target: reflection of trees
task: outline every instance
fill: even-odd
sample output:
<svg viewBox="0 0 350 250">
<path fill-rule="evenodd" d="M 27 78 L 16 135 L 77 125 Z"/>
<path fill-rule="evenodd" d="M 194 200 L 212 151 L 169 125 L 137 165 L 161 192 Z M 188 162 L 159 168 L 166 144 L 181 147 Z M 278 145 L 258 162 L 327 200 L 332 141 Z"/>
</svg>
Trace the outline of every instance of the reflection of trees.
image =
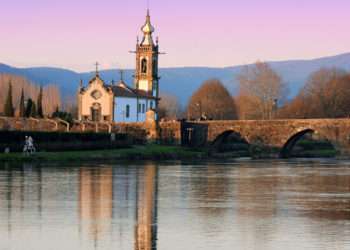
<svg viewBox="0 0 350 250">
<path fill-rule="evenodd" d="M 87 226 L 89 232 L 94 238 L 97 241 L 101 233 L 110 230 L 112 215 L 112 197 L 113 193 L 112 178 L 112 167 L 102 167 L 93 169 L 85 168 L 80 168 L 79 185 L 80 189 L 79 198 L 79 212 L 80 214 L 82 230 Z M 84 224 L 88 222 L 88 226 Z"/>
<path fill-rule="evenodd" d="M 18 228 L 18 224 L 23 223 L 25 224 L 28 219 L 35 220 L 40 227 L 40 223 L 42 215 L 42 169 L 39 167 L 35 167 L 31 164 L 24 164 L 21 166 L 5 164 L 5 170 L 1 173 L 5 173 L 0 180 L 0 184 L 6 183 L 3 188 L 0 185 L 0 201 L 8 201 L 6 202 L 0 202 L 0 211 L 5 211 L 7 219 L 7 232 L 14 237 Z M 32 217 L 28 218 L 22 215 L 29 210 L 31 213 Z M 15 225 L 12 221 L 16 221 Z M 3 177 L 6 181 L 2 180 Z"/>
<path fill-rule="evenodd" d="M 277 229 L 277 225 L 273 219 L 277 217 L 277 204 L 279 180 L 278 173 L 278 168 L 270 168 L 270 166 L 266 166 L 263 168 L 257 168 L 249 163 L 246 164 L 242 163 L 243 166 L 239 167 L 236 172 L 237 176 L 234 187 L 235 193 L 236 209 L 237 217 L 235 223 L 240 229 L 241 236 L 245 241 L 247 245 L 245 246 L 248 250 L 250 245 L 259 246 L 259 249 L 270 249 L 270 241 L 268 239 L 274 234 Z"/>
<path fill-rule="evenodd" d="M 157 237 L 157 216 L 158 174 L 158 168 L 153 165 L 149 165 L 144 168 L 144 172 L 140 173 L 138 177 L 138 182 L 139 184 L 137 192 L 137 217 L 135 233 L 135 250 L 155 250 L 157 247 L 156 243 Z"/>
<path fill-rule="evenodd" d="M 232 192 L 230 189 L 231 184 L 230 182 L 230 178 L 226 176 L 229 172 L 228 168 L 212 165 L 203 166 L 199 169 L 197 165 L 191 170 L 192 174 L 190 182 L 191 188 L 190 190 L 186 190 L 185 192 L 190 192 L 193 201 L 196 206 L 198 206 L 199 215 L 201 215 L 204 220 L 204 222 L 209 223 L 208 218 L 216 218 L 221 217 L 227 210 L 227 206 L 224 204 L 230 200 L 230 196 Z"/>
<path fill-rule="evenodd" d="M 341 169 L 323 169 L 317 171 L 313 171 L 309 168 L 299 168 L 294 171 L 301 174 L 293 178 L 289 178 L 285 185 L 287 189 L 294 191 L 298 195 L 290 195 L 288 198 L 290 204 L 294 206 L 298 210 L 309 217 L 314 217 L 333 220 L 350 220 L 350 215 L 349 211 L 350 207 L 350 199 L 343 196 L 350 193 L 350 175 L 334 174 L 334 171 L 341 172 Z"/>
<path fill-rule="evenodd" d="M 253 168 L 248 168 L 240 167 L 238 170 L 239 179 L 238 177 L 235 184 L 235 196 L 237 200 L 238 204 L 238 213 L 242 215 L 246 215 L 262 217 L 271 217 L 275 216 L 277 208 L 276 202 L 277 198 L 277 188 L 279 180 L 277 167 L 276 169 L 265 169 L 263 170 L 265 174 L 256 173 L 260 170 L 259 169 Z"/>
</svg>

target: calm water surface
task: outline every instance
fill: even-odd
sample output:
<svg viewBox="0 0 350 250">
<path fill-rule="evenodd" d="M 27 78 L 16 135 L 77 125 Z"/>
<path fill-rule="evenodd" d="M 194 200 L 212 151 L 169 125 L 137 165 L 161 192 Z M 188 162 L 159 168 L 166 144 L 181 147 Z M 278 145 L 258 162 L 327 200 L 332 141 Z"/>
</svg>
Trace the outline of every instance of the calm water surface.
<svg viewBox="0 0 350 250">
<path fill-rule="evenodd" d="M 0 249 L 36 250 L 61 249 L 69 250 L 92 249 L 144 249 L 173 250 L 177 249 L 224 250 L 234 249 L 285 250 L 291 249 L 330 250 L 350 250 L 350 162 L 322 160 L 306 161 L 241 161 L 224 162 L 182 163 L 177 162 L 165 163 L 143 163 L 135 164 L 54 166 L 25 164 L 21 165 L 0 164 Z"/>
</svg>

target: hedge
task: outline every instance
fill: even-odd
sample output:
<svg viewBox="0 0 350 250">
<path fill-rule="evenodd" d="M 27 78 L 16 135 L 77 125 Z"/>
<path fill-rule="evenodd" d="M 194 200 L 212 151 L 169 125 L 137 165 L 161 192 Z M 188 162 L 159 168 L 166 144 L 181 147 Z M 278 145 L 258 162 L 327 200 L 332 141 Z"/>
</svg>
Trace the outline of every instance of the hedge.
<svg viewBox="0 0 350 250">
<path fill-rule="evenodd" d="M 107 133 L 77 133 L 55 132 L 43 132 L 21 131 L 0 131 L 0 152 L 4 152 L 5 148 L 10 148 L 10 152 L 19 152 L 23 150 L 25 140 L 25 136 L 30 136 L 33 138 L 35 147 L 40 151 L 63 151 L 80 150 L 103 149 L 125 147 L 130 146 L 132 140 L 125 134 L 115 134 L 115 140 L 111 141 L 111 134 Z"/>
</svg>

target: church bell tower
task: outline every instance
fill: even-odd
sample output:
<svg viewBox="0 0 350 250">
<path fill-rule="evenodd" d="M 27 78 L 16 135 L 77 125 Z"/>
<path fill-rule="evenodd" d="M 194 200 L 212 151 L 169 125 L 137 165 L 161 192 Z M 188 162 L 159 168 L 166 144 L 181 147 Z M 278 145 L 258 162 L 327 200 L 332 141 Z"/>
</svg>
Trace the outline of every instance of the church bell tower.
<svg viewBox="0 0 350 250">
<path fill-rule="evenodd" d="M 151 23 L 151 19 L 150 17 L 149 10 L 147 10 L 146 22 L 141 29 L 143 33 L 143 37 L 141 42 L 137 41 L 136 50 L 136 61 L 135 84 L 135 88 L 140 90 L 144 90 L 154 97 L 158 99 L 159 95 L 159 91 L 158 62 L 158 57 L 159 53 L 158 38 L 155 44 L 153 40 L 152 34 L 155 30 Z"/>
</svg>

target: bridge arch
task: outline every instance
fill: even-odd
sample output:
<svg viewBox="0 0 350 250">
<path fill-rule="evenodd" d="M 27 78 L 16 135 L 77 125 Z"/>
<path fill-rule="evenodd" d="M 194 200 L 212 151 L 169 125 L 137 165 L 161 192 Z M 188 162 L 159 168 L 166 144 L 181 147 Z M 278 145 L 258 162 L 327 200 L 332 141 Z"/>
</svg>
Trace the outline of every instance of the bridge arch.
<svg viewBox="0 0 350 250">
<path fill-rule="evenodd" d="M 228 141 L 226 140 L 231 136 L 236 136 L 239 143 L 239 141 L 248 145 L 250 144 L 247 138 L 243 136 L 240 132 L 231 129 L 223 132 L 216 136 L 216 137 L 210 145 L 210 149 L 215 151 L 219 151 L 224 143 Z"/>
<path fill-rule="evenodd" d="M 300 139 L 301 140 L 304 135 L 309 134 L 320 133 L 314 129 L 310 128 L 306 128 L 306 129 L 301 130 L 293 134 L 289 138 L 283 146 L 280 152 L 280 157 L 283 158 L 289 158 L 292 151 L 294 147 L 297 143 Z M 329 143 L 335 148 L 336 148 L 335 144 L 324 135 L 322 133 L 322 137 L 328 140 Z"/>
</svg>

